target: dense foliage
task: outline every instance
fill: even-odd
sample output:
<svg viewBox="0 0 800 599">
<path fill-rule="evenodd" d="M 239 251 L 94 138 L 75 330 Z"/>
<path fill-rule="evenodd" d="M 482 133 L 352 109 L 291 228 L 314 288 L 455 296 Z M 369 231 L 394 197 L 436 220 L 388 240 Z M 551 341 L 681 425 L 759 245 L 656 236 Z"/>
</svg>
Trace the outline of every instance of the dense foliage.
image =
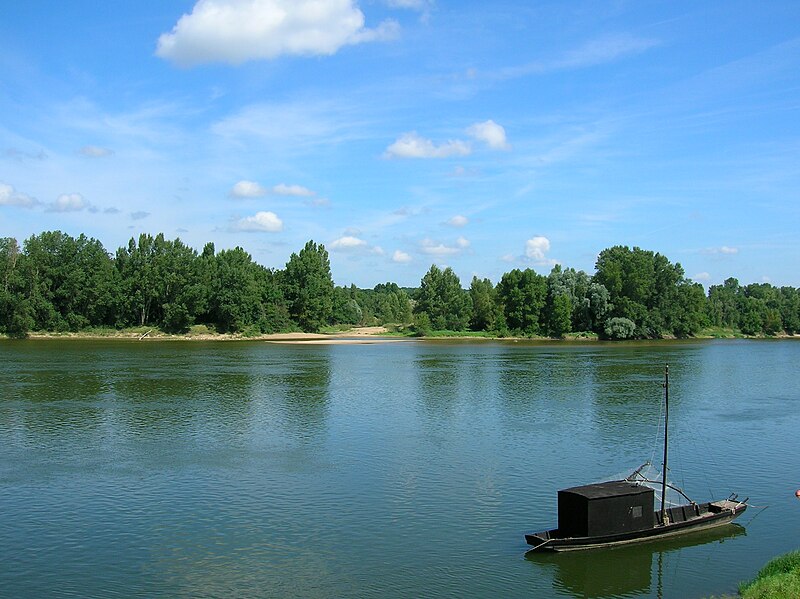
<svg viewBox="0 0 800 599">
<path fill-rule="evenodd" d="M 546 277 L 529 268 L 505 273 L 497 284 L 474 277 L 467 291 L 451 268 L 430 267 L 417 289 L 404 289 L 389 281 L 368 289 L 334 286 L 326 247 L 311 241 L 290 257 L 283 271 L 264 268 L 240 247 L 217 252 L 211 242 L 199 253 L 179 240 L 142 234 L 110 255 L 96 239 L 54 231 L 32 236 L 20 246 L 14 238 L 0 238 L 0 333 L 22 337 L 30 330 L 77 331 L 95 327 L 156 327 L 169 332 L 186 332 L 192 325 L 204 324 L 218 331 L 250 335 L 291 330 L 315 331 L 330 325 L 401 325 L 424 335 L 434 330 L 483 331 L 502 336 L 508 335 L 561 337 L 581 331 L 610 339 L 688 337 L 707 327 L 718 327 L 752 335 L 800 332 L 800 290 L 757 283 L 743 286 L 733 277 L 705 292 L 702 286 L 685 278 L 683 268 L 658 253 L 618 245 L 600 252 L 594 276 L 556 265 Z"/>
</svg>

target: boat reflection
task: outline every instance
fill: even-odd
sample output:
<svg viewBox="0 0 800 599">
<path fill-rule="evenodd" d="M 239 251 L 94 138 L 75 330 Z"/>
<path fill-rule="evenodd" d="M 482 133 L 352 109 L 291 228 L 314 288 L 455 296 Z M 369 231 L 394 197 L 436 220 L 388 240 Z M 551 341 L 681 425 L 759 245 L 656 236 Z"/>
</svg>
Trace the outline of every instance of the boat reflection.
<svg viewBox="0 0 800 599">
<path fill-rule="evenodd" d="M 716 542 L 721 543 L 738 536 L 746 535 L 746 530 L 738 524 L 729 524 L 713 529 L 695 532 L 681 537 L 612 548 L 557 553 L 553 552 L 543 553 L 528 551 L 525 555 L 525 559 L 552 573 L 554 590 L 561 594 L 578 598 L 620 598 L 652 593 L 657 597 L 662 597 L 662 558 L 665 554 L 687 548 Z M 652 589 L 655 581 L 656 588 Z"/>
</svg>

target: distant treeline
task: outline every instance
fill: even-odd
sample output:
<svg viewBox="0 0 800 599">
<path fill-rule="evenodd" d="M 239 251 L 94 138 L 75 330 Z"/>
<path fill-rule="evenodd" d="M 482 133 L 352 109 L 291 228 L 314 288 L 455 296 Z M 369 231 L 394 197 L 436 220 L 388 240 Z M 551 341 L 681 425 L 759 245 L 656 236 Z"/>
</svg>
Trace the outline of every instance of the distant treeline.
<svg viewBox="0 0 800 599">
<path fill-rule="evenodd" d="M 591 332 L 608 339 L 689 337 L 710 326 L 730 328 L 751 335 L 800 331 L 800 292 L 794 288 L 760 284 L 742 286 L 733 277 L 705 292 L 701 285 L 685 278 L 682 267 L 658 253 L 619 245 L 602 251 L 597 259 L 595 275 L 556 265 L 546 277 L 529 269 L 506 272 L 497 284 L 474 277 L 467 291 L 451 268 L 430 267 L 417 289 L 404 289 L 389 281 L 370 290 L 334 286 L 327 250 L 310 240 L 300 252 L 292 254 L 282 271 L 259 266 L 242 247 L 218 252 L 210 242 L 199 253 L 179 240 L 142 234 L 111 256 L 97 239 L 54 231 L 32 236 L 20 246 L 14 238 L 0 238 L 0 332 L 23 337 L 30 331 L 78 331 L 99 327 L 124 328 L 138 326 L 157 327 L 168 332 L 187 332 L 192 325 L 205 324 L 220 332 L 255 334 L 295 330 L 316 331 L 325 326 L 398 324 L 423 336 L 434 330 L 485 331 L 501 336 L 548 336 L 558 338 L 572 332 Z"/>
</svg>

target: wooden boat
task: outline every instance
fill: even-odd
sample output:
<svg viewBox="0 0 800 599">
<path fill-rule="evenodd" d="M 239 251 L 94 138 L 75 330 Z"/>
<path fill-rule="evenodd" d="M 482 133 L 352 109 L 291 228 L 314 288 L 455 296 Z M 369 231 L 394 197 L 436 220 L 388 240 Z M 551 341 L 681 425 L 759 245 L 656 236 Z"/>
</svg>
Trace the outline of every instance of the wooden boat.
<svg viewBox="0 0 800 599">
<path fill-rule="evenodd" d="M 735 493 L 725 500 L 696 504 L 679 489 L 667 483 L 669 400 L 669 367 L 665 371 L 665 398 L 664 451 L 661 480 L 650 480 L 642 473 L 647 463 L 625 479 L 586 485 L 558 491 L 558 528 L 525 535 L 526 542 L 534 548 L 530 551 L 570 551 L 622 545 L 676 536 L 723 525 L 731 522 L 747 509 L 747 499 L 740 501 Z M 682 502 L 668 507 L 666 499 L 668 487 L 683 497 Z M 661 493 L 661 505 L 659 510 L 654 510 L 655 490 L 659 485 Z"/>
</svg>

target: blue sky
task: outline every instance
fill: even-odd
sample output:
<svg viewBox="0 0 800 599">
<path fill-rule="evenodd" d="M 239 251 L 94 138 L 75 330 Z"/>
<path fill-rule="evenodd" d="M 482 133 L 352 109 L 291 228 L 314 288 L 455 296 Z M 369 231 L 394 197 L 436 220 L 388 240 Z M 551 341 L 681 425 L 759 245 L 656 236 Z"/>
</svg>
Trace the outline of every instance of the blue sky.
<svg viewBox="0 0 800 599">
<path fill-rule="evenodd" d="M 708 286 L 735 275 L 740 281 L 800 285 L 800 2 L 580 2 L 400 0 L 280 0 L 46 1 L 4 2 L 0 12 L 0 235 L 20 239 L 53 228 L 99 238 L 110 252 L 142 232 L 178 237 L 199 250 L 209 240 L 219 249 L 241 246 L 263 265 L 280 268 L 310 238 L 328 247 L 335 282 L 370 287 L 385 280 L 415 286 L 432 263 L 453 267 L 466 287 L 474 274 L 495 281 L 510 269 L 530 267 L 546 275 L 556 262 L 592 273 L 598 252 L 617 243 L 657 251 L 684 266 L 687 276 Z"/>
</svg>

